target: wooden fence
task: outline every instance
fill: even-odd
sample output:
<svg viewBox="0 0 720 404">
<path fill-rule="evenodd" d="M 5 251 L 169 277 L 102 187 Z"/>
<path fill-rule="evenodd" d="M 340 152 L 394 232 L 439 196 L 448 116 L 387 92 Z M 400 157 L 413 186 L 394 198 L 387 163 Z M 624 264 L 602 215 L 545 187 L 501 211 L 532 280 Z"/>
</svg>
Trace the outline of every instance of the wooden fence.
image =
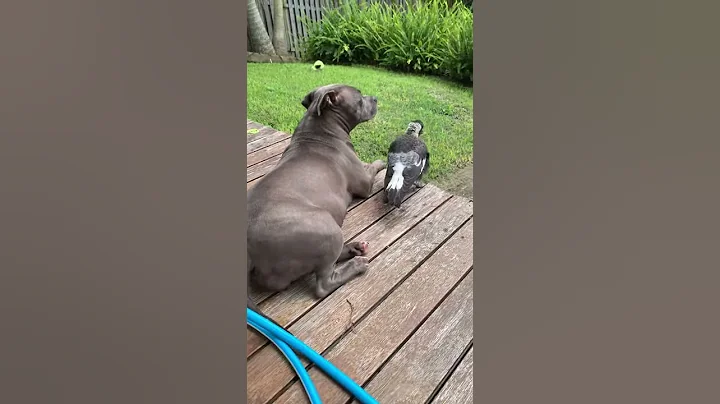
<svg viewBox="0 0 720 404">
<path fill-rule="evenodd" d="M 301 42 L 307 35 L 308 28 L 303 18 L 306 18 L 313 22 L 317 22 L 321 20 L 326 9 L 339 6 L 343 0 L 284 0 L 287 34 L 286 38 L 290 53 L 299 58 L 303 57 L 302 56 Z M 255 0 L 268 32 L 271 38 L 273 30 L 273 0 Z M 407 0 L 374 0 L 403 5 L 405 5 Z"/>
<path fill-rule="evenodd" d="M 321 21 L 323 13 L 323 8 L 329 6 L 335 5 L 325 0 L 285 0 L 284 2 L 287 32 L 286 38 L 290 53 L 299 58 L 303 56 L 302 55 L 300 44 L 302 39 L 306 37 L 308 28 L 303 20 L 304 17 L 312 21 Z M 273 0 L 255 0 L 270 36 L 272 39 L 273 25 Z"/>
</svg>

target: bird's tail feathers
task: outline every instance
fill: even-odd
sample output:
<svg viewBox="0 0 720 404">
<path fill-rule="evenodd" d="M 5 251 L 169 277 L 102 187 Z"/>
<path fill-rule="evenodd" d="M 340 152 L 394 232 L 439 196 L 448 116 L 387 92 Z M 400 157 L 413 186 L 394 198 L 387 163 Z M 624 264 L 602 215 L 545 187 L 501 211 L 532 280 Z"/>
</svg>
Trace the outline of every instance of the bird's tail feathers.
<svg viewBox="0 0 720 404">
<path fill-rule="evenodd" d="M 413 182 L 411 181 L 403 175 L 404 167 L 403 165 L 398 163 L 393 168 L 393 174 L 386 188 L 388 203 L 398 208 L 399 208 L 404 198 L 410 190 Z"/>
</svg>

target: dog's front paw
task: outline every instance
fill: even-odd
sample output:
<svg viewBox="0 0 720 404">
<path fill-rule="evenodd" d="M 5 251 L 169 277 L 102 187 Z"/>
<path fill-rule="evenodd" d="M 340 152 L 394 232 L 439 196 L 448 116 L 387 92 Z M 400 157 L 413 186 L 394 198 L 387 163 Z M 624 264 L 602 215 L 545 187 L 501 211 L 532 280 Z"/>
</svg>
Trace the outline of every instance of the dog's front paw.
<svg viewBox="0 0 720 404">
<path fill-rule="evenodd" d="M 384 160 L 375 160 L 377 161 L 373 162 L 373 165 L 379 169 L 377 170 L 381 170 L 385 168 L 386 168 L 387 164 Z"/>
</svg>

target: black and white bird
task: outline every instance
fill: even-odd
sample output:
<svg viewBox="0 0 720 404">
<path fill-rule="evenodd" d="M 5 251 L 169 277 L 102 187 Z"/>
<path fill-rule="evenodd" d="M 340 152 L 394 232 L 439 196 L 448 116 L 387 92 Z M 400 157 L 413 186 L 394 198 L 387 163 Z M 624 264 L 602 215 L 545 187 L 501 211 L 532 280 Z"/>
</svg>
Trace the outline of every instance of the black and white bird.
<svg viewBox="0 0 720 404">
<path fill-rule="evenodd" d="M 409 123 L 406 132 L 394 140 L 389 147 L 385 180 L 384 201 L 399 209 L 404 198 L 414 187 L 421 188 L 425 185 L 422 181 L 422 176 L 429 170 L 430 154 L 424 141 L 419 137 L 423 132 L 423 124 L 419 119 Z"/>
</svg>

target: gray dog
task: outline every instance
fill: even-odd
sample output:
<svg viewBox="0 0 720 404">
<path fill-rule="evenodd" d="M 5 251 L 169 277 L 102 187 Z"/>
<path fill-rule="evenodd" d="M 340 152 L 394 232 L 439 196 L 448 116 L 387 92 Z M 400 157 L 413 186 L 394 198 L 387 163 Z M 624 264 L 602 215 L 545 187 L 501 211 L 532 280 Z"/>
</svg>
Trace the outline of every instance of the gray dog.
<svg viewBox="0 0 720 404">
<path fill-rule="evenodd" d="M 364 163 L 358 157 L 350 140 L 350 131 L 359 124 L 372 119 L 377 111 L 377 97 L 363 96 L 357 88 L 336 84 L 320 87 L 306 95 L 302 103 L 307 110 L 294 132 L 291 142 L 284 152 L 277 166 L 248 191 L 248 222 L 247 235 L 248 275 L 256 284 L 270 291 L 285 290 L 293 281 L 314 272 L 316 280 L 315 292 L 318 298 L 323 298 L 354 277 L 365 272 L 368 267 L 367 242 L 360 241 L 344 244 L 341 228 L 349 205 L 354 197 L 369 198 L 375 175 L 387 165 L 380 159 L 372 163 Z M 248 305 L 256 310 L 255 305 L 249 300 Z"/>
</svg>

